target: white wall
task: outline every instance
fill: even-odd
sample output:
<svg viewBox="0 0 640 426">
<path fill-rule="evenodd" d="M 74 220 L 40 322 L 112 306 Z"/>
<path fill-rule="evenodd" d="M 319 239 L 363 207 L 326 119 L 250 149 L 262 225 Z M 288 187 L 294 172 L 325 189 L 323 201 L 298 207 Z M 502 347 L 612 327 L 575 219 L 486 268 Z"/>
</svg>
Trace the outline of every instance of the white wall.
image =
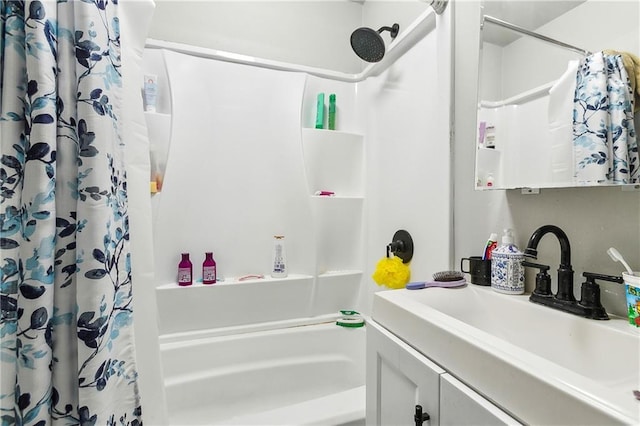
<svg viewBox="0 0 640 426">
<path fill-rule="evenodd" d="M 607 49 L 640 53 L 640 1 L 598 0 L 589 0 L 539 28 L 534 30 L 539 33 L 592 52 Z M 503 48 L 503 99 L 554 80 L 558 78 L 566 69 L 567 61 L 571 59 L 578 59 L 582 56 L 568 50 L 528 37 L 522 37 Z"/>
<path fill-rule="evenodd" d="M 606 249 L 611 246 L 618 248 L 633 266 L 640 268 L 640 192 L 624 192 L 617 188 L 585 188 L 542 190 L 539 195 L 522 195 L 519 190 L 474 192 L 474 169 L 477 80 L 469 77 L 478 71 L 480 4 L 475 1 L 458 1 L 456 5 L 455 30 L 455 140 L 453 166 L 454 170 L 454 206 L 455 258 L 481 254 L 485 241 L 491 232 L 498 232 L 507 227 L 514 227 L 516 242 L 523 249 L 534 230 L 543 224 L 554 224 L 561 227 L 568 235 L 572 246 L 572 261 L 575 274 L 575 288 L 578 298 L 582 271 L 619 275 L 623 268 L 607 256 Z M 624 291 L 620 285 L 604 283 L 602 287 L 603 302 L 609 312 L 625 315 Z M 553 236 L 545 236 L 539 246 L 539 263 L 552 265 L 551 273 L 555 284 L 555 271 L 559 262 L 559 245 Z M 534 274 L 527 273 L 527 287 L 531 291 L 534 281 Z M 581 40 L 566 40 L 578 45 Z"/>
<path fill-rule="evenodd" d="M 323 1 L 304 0 L 290 1 L 205 1 L 157 0 L 156 10 L 149 34 L 150 38 L 171 41 L 263 58 L 351 73 L 360 72 L 365 64 L 352 51 L 349 40 L 351 32 L 362 25 L 377 29 L 382 26 L 389 26 L 396 22 L 400 24 L 400 32 L 428 7 L 427 3 L 419 1 L 385 1 L 364 2 L 345 0 Z M 390 39 L 386 31 L 382 37 L 387 43 Z"/>
<path fill-rule="evenodd" d="M 480 86 L 480 100 L 498 101 L 504 99 L 502 85 L 503 80 L 502 69 L 503 62 L 502 57 L 503 49 L 499 46 L 489 43 L 483 43 L 480 59 L 481 60 L 480 69 L 480 76 L 482 76 L 482 83 Z"/>
<path fill-rule="evenodd" d="M 367 163 L 367 202 L 366 270 L 364 284 L 367 298 L 364 305 L 369 312 L 373 293 L 381 289 L 370 278 L 379 259 L 384 256 L 386 247 L 398 229 L 406 229 L 413 237 L 415 248 L 414 257 L 410 264 L 412 282 L 430 280 L 434 272 L 450 269 L 450 216 L 450 150 L 449 139 L 450 57 L 448 53 L 451 14 L 448 9 L 444 15 L 437 17 L 436 29 L 401 58 L 385 74 L 362 83 L 364 97 L 360 99 L 366 119 Z"/>
<path fill-rule="evenodd" d="M 312 274 L 314 266 L 313 234 L 310 228 L 311 218 L 300 137 L 300 118 L 305 74 L 287 73 L 199 58 L 172 52 L 165 52 L 172 96 L 172 138 L 163 189 L 156 197 L 160 198 L 155 231 L 156 276 L 158 284 L 174 283 L 179 253 L 190 252 L 195 277 L 199 278 L 205 251 L 214 252 L 221 276 L 236 277 L 251 274 L 269 274 L 274 235 L 286 235 L 287 259 L 292 267 L 290 273 Z"/>
</svg>

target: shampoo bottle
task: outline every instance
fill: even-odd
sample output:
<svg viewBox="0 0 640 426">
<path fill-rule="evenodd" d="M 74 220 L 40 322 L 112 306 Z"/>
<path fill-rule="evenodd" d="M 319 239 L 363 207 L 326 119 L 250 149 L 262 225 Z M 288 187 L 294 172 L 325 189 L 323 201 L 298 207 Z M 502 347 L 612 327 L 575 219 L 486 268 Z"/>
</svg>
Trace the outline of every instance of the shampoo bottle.
<svg viewBox="0 0 640 426">
<path fill-rule="evenodd" d="M 515 245 L 511 229 L 505 229 L 501 244 L 491 252 L 491 285 L 492 289 L 498 292 L 508 294 L 520 294 L 524 293 L 524 268 L 522 264 L 524 257 L 523 253 L 519 251 L 518 247 Z"/>
<path fill-rule="evenodd" d="M 157 75 L 148 74 L 144 76 L 143 94 L 144 102 L 144 110 L 148 112 L 156 112 L 157 92 Z"/>
<path fill-rule="evenodd" d="M 316 110 L 316 114 L 315 129 L 324 129 L 324 114 L 325 110 L 324 97 L 324 93 L 319 93 L 317 96 Z"/>
<path fill-rule="evenodd" d="M 282 278 L 287 276 L 286 260 L 286 256 L 284 242 L 284 236 L 280 235 L 276 235 L 274 238 L 273 256 L 272 269 L 271 276 L 275 278 Z"/>
<path fill-rule="evenodd" d="M 328 121 L 328 129 L 331 130 L 335 130 L 336 110 L 336 95 L 334 94 L 330 94 L 329 99 Z"/>
<path fill-rule="evenodd" d="M 182 253 L 182 257 L 179 263 L 178 268 L 178 285 L 183 286 L 187 286 L 192 285 L 192 264 L 189 258 L 189 253 Z"/>
<path fill-rule="evenodd" d="M 213 252 L 206 252 L 204 261 L 202 266 L 202 270 L 203 284 L 215 284 L 217 276 L 216 271 L 216 263 L 213 257 Z"/>
</svg>

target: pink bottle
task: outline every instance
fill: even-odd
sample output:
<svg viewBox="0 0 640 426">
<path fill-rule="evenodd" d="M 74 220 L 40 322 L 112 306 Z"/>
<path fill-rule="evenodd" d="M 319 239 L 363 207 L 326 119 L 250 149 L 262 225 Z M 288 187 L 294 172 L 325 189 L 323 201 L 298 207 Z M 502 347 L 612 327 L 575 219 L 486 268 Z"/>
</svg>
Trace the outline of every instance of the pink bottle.
<svg viewBox="0 0 640 426">
<path fill-rule="evenodd" d="M 193 280 L 192 277 L 192 264 L 189 258 L 189 253 L 182 253 L 182 258 L 178 266 L 178 285 L 183 286 L 187 286 L 192 285 Z"/>
<path fill-rule="evenodd" d="M 216 263 L 213 257 L 213 252 L 206 252 L 205 259 L 203 263 L 202 270 L 203 284 L 216 284 Z"/>
</svg>

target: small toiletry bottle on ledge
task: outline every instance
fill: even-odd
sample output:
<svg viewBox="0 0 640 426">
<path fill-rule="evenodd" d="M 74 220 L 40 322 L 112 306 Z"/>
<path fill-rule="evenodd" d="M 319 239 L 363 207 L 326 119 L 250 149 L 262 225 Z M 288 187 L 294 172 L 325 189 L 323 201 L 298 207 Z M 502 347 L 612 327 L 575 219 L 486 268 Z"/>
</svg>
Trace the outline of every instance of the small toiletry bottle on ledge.
<svg viewBox="0 0 640 426">
<path fill-rule="evenodd" d="M 482 120 L 479 124 L 478 135 L 478 146 L 480 147 L 484 147 L 485 140 L 486 126 L 486 122 Z"/>
<path fill-rule="evenodd" d="M 157 92 L 157 75 L 148 74 L 144 76 L 143 92 L 144 98 L 144 110 L 147 112 L 156 112 Z"/>
<path fill-rule="evenodd" d="M 323 129 L 324 127 L 324 114 L 325 110 L 324 101 L 324 93 L 319 93 L 317 96 L 315 129 Z"/>
<path fill-rule="evenodd" d="M 524 257 L 523 253 L 519 251 L 518 247 L 515 245 L 511 229 L 505 229 L 502 239 L 502 244 L 493 250 L 491 256 L 491 285 L 492 289 L 498 292 L 508 294 L 520 294 L 524 293 L 524 268 L 522 264 Z"/>
<path fill-rule="evenodd" d="M 178 268 L 178 285 L 183 286 L 187 286 L 192 285 L 193 281 L 192 274 L 192 264 L 189 258 L 189 253 L 182 253 L 182 257 L 179 263 Z"/>
<path fill-rule="evenodd" d="M 494 186 L 494 177 L 492 173 L 488 173 L 487 175 L 486 182 L 486 186 L 489 187 L 489 188 Z"/>
<path fill-rule="evenodd" d="M 280 235 L 276 235 L 274 238 L 273 259 L 271 276 L 275 278 L 283 278 L 287 276 L 286 260 L 286 256 L 284 242 L 284 236 Z"/>
<path fill-rule="evenodd" d="M 216 263 L 213 257 L 213 252 L 206 252 L 204 261 L 202 266 L 202 270 L 203 284 L 215 284 L 217 276 L 216 271 Z"/>
<path fill-rule="evenodd" d="M 328 129 L 331 130 L 335 130 L 336 110 L 336 95 L 334 94 L 330 94 L 329 99 L 328 121 Z"/>
<path fill-rule="evenodd" d="M 485 137 L 484 144 L 485 148 L 495 149 L 496 130 L 494 126 L 491 124 L 487 124 L 486 126 L 485 133 Z"/>
</svg>

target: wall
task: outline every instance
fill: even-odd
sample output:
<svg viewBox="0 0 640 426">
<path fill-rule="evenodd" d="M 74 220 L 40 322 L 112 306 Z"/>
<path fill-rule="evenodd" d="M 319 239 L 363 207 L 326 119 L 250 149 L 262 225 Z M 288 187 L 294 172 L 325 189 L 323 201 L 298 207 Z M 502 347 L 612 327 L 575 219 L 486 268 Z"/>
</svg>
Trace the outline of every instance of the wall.
<svg viewBox="0 0 640 426">
<path fill-rule="evenodd" d="M 150 38 L 171 41 L 263 58 L 351 73 L 360 73 L 364 64 L 351 50 L 349 38 L 352 31 L 363 25 L 377 29 L 384 25 L 389 26 L 396 22 L 400 24 L 400 31 L 411 23 L 416 16 L 427 8 L 429 4 L 418 1 L 403 1 L 363 2 L 346 0 L 324 1 L 301 0 L 295 1 L 203 1 L 159 0 L 149 34 Z M 389 41 L 388 31 L 384 36 L 385 41 Z"/>
<path fill-rule="evenodd" d="M 630 264 L 640 267 L 640 192 L 624 192 L 616 188 L 584 188 L 544 190 L 538 195 L 522 195 L 519 190 L 497 191 L 474 191 L 475 132 L 477 80 L 468 77 L 477 73 L 478 61 L 480 2 L 462 1 L 455 3 L 455 138 L 453 166 L 455 175 L 454 182 L 454 234 L 455 260 L 465 256 L 481 254 L 484 243 L 491 232 L 498 232 L 507 227 L 514 227 L 517 245 L 523 248 L 532 232 L 538 227 L 545 224 L 559 225 L 568 234 L 572 247 L 572 260 L 578 297 L 582 271 L 619 274 L 623 268 L 608 257 L 606 251 L 609 246 L 617 247 Z M 602 288 L 603 305 L 611 312 L 625 315 L 622 285 L 603 283 Z M 559 262 L 559 246 L 552 236 L 545 236 L 539 246 L 539 262 L 551 265 L 555 283 L 555 270 Z M 527 272 L 527 288 L 531 290 L 535 275 Z M 579 40 L 566 40 L 579 45 Z"/>
<path fill-rule="evenodd" d="M 640 1 L 597 0 L 589 0 L 534 31 L 592 52 L 608 49 L 640 53 Z M 503 65 L 509 69 L 508 75 L 504 70 L 503 94 L 505 98 L 556 79 L 566 68 L 567 60 L 579 58 L 580 56 L 562 48 L 556 47 L 529 37 L 522 37 L 504 48 Z M 602 16 L 615 17 L 615 20 L 602 20 Z M 542 56 L 544 61 L 536 60 Z M 520 78 L 527 75 L 526 79 Z"/>
<path fill-rule="evenodd" d="M 414 257 L 410 264 L 412 281 L 430 280 L 434 272 L 450 269 L 451 249 L 451 208 L 449 124 L 451 119 L 449 110 L 451 65 L 449 52 L 451 12 L 448 7 L 444 14 L 437 17 L 436 29 L 398 60 L 382 75 L 362 83 L 360 103 L 366 120 L 367 164 L 367 202 L 366 270 L 363 288 L 365 292 L 364 308 L 369 312 L 373 293 L 381 289 L 370 279 L 378 260 L 384 256 L 386 246 L 398 229 L 406 229 L 413 237 L 415 248 Z"/>
</svg>

